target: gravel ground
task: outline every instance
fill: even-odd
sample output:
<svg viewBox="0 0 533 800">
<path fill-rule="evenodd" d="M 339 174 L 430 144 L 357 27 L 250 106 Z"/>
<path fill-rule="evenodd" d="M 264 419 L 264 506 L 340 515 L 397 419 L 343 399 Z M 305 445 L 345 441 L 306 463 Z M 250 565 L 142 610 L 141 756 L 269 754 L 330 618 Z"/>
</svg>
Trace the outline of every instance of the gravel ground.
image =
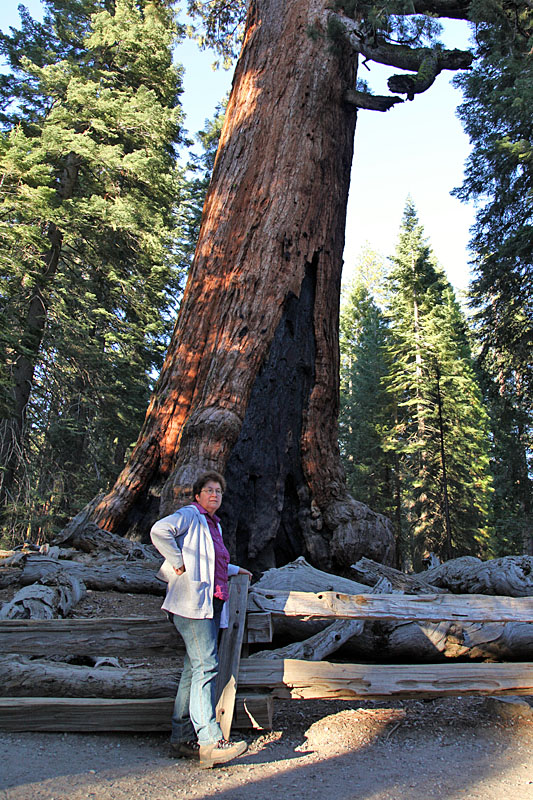
<svg viewBox="0 0 533 800">
<path fill-rule="evenodd" d="M 277 703 L 273 731 L 248 737 L 249 752 L 229 765 L 202 771 L 194 762 L 170 758 L 166 738 L 158 735 L 21 733 L 0 735 L 1 800 L 167 800 L 171 798 L 241 800 L 272 800 L 285 797 L 328 798 L 335 800 L 445 800 L 533 800 L 533 716 L 508 718 L 497 713 L 493 703 L 479 697 L 426 702 L 410 701 L 362 706 L 334 701 L 286 701 Z"/>
<path fill-rule="evenodd" d="M 352 800 L 533 800 L 533 709 L 524 703 L 511 704 L 480 697 L 364 704 L 335 701 L 275 701 L 274 731 L 245 736 L 250 750 L 234 763 L 211 770 L 200 770 L 196 763 L 170 757 L 166 735 L 98 734 L 0 733 L 0 800 L 198 800 L 284 800 L 288 798 Z M 70 616 L 147 616 L 157 613 L 162 599 L 142 595 L 90 592 L 72 611 Z M 7 601 L 15 590 L 0 591 L 0 600 Z"/>
</svg>

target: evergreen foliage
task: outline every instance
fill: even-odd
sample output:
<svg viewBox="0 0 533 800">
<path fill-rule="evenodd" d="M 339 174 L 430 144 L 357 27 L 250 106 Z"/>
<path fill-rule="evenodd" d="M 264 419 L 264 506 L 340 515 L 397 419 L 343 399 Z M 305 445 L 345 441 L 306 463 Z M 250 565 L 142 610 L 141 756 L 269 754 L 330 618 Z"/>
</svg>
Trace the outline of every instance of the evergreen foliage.
<svg viewBox="0 0 533 800">
<path fill-rule="evenodd" d="M 533 31 L 533 10 L 524 10 L 515 19 L 498 12 L 492 24 L 486 21 L 476 26 L 478 58 L 473 69 L 456 79 L 465 94 L 459 113 L 473 146 L 463 186 L 455 192 L 463 200 L 477 200 L 478 208 L 471 246 L 474 253 L 475 278 L 472 287 L 472 302 L 478 312 L 479 336 L 502 354 L 507 371 L 518 370 L 531 391 L 533 387 L 533 368 L 530 356 L 533 340 L 533 303 L 531 293 L 533 270 L 533 66 L 531 55 L 531 35 Z"/>
<path fill-rule="evenodd" d="M 494 517 L 496 552 L 511 547 L 516 552 L 531 547 L 533 524 L 533 485 L 531 479 L 533 443 L 533 305 L 531 288 L 533 277 L 533 64 L 531 53 L 533 26 L 533 12 L 529 3 L 516 8 L 500 2 L 485 3 L 474 2 L 471 9 L 475 32 L 476 60 L 473 68 L 456 79 L 465 96 L 458 112 L 472 145 L 464 182 L 455 192 L 462 200 L 475 200 L 478 206 L 471 244 L 474 260 L 474 277 L 470 293 L 476 336 L 480 343 L 479 368 L 492 421 L 492 460 L 495 479 Z"/>
<path fill-rule="evenodd" d="M 340 322 L 341 382 L 340 388 L 339 441 L 349 489 L 354 497 L 366 503 L 376 511 L 391 516 L 394 510 L 393 478 L 389 454 L 384 451 L 384 431 L 390 419 L 390 401 L 381 382 L 386 374 L 385 350 L 388 334 L 388 326 L 382 313 L 360 278 L 350 287 L 342 303 Z"/>
<path fill-rule="evenodd" d="M 2 327 L 0 333 L 4 528 L 20 533 L 39 526 L 39 514 L 46 514 L 52 527 L 113 480 L 140 427 L 154 375 L 162 362 L 187 254 L 182 243 L 180 202 L 185 198 L 185 182 L 176 160 L 176 148 L 181 142 L 181 70 L 172 66 L 172 49 L 179 32 L 169 3 L 126 0 L 48 0 L 44 23 L 35 23 L 23 11 L 21 31 L 1 35 L 0 46 L 13 71 L 1 84 L 4 129 L 0 141 L 2 215 L 0 219 Z"/>
<path fill-rule="evenodd" d="M 407 200 L 391 277 L 391 303 L 389 313 L 394 340 L 388 348 L 389 364 L 387 388 L 397 403 L 397 418 L 390 431 L 388 446 L 400 457 L 401 469 L 402 499 L 408 525 L 410 556 L 418 565 L 426 549 L 446 558 L 467 554 L 487 554 L 490 492 L 488 419 L 475 375 L 463 316 L 451 288 L 437 264 L 426 241 L 413 204 Z"/>
<path fill-rule="evenodd" d="M 355 496 L 394 519 L 400 565 L 420 564 L 426 550 L 446 558 L 466 554 L 488 554 L 490 546 L 489 534 L 491 487 L 488 417 L 475 373 L 464 316 L 427 243 L 412 201 L 408 199 L 388 283 L 388 312 L 385 318 L 361 281 L 355 284 L 341 309 L 341 396 L 340 441 L 349 485 Z M 368 256 L 361 258 L 362 276 L 370 274 Z M 385 296 L 378 283 L 377 295 Z"/>
</svg>

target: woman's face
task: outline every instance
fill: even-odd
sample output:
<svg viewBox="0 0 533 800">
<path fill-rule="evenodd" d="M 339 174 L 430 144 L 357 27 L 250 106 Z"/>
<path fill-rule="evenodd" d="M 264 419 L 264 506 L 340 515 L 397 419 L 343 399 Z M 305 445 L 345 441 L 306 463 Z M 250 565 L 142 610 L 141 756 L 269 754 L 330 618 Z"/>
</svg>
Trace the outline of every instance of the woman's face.
<svg viewBox="0 0 533 800">
<path fill-rule="evenodd" d="M 222 501 L 222 489 L 220 483 L 217 481 L 208 481 L 202 488 L 199 494 L 197 494 L 195 498 L 197 502 L 201 504 L 205 510 L 212 514 L 216 512 L 220 506 Z"/>
</svg>

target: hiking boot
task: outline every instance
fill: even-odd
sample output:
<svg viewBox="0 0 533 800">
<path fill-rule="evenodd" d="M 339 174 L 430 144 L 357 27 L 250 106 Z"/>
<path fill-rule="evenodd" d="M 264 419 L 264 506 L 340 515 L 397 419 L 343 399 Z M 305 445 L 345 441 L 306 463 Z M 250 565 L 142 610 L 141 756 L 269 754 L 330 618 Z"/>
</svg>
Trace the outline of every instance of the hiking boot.
<svg viewBox="0 0 533 800">
<path fill-rule="evenodd" d="M 219 764 L 225 763 L 239 756 L 245 752 L 248 744 L 244 741 L 231 742 L 222 738 L 217 742 L 207 745 L 200 745 L 199 750 L 200 767 L 205 768 L 210 768 Z"/>
<path fill-rule="evenodd" d="M 183 742 L 170 742 L 170 748 L 172 757 L 183 758 L 198 759 L 199 757 L 200 746 L 198 742 L 194 740 Z"/>
</svg>

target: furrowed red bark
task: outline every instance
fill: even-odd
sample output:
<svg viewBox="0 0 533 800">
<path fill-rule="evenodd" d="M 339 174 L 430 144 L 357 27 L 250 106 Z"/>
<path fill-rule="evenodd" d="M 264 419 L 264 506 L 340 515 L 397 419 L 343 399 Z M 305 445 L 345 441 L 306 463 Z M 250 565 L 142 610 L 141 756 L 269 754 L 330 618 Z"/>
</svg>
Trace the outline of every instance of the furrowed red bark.
<svg viewBox="0 0 533 800">
<path fill-rule="evenodd" d="M 222 509 L 226 539 L 241 561 L 262 570 L 304 554 L 316 564 L 346 566 L 363 554 L 381 561 L 392 559 L 393 537 L 387 521 L 347 495 L 337 445 L 338 378 L 338 310 L 347 199 L 357 112 L 342 100 L 347 89 L 355 85 L 357 55 L 348 52 L 333 55 L 325 38 L 310 37 L 309 30 L 324 27 L 326 0 L 257 0 L 250 8 L 242 52 L 236 70 L 195 257 L 170 348 L 136 448 L 112 492 L 100 503 L 94 519 L 100 526 L 119 533 L 145 534 L 153 520 L 189 500 L 190 485 L 200 470 L 214 467 L 226 473 L 228 488 Z"/>
</svg>

